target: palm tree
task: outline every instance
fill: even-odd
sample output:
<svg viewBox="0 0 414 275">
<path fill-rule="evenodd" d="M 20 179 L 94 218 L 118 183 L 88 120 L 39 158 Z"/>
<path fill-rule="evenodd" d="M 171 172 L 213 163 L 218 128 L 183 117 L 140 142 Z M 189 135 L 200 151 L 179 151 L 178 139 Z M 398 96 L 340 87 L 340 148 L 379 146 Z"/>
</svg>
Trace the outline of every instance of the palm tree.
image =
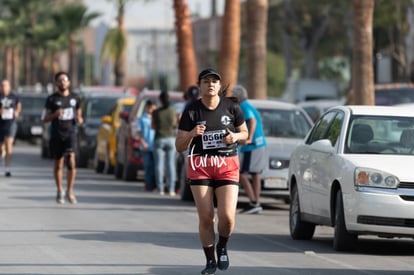
<svg viewBox="0 0 414 275">
<path fill-rule="evenodd" d="M 239 60 L 240 48 L 240 35 L 241 31 L 240 18 L 241 9 L 240 0 L 225 0 L 225 8 L 223 18 L 223 23 L 221 41 L 220 51 L 219 70 L 222 76 L 222 80 L 223 84 L 228 85 L 228 88 L 226 94 L 230 96 L 232 88 L 236 83 L 237 85 L 238 77 Z"/>
<path fill-rule="evenodd" d="M 91 21 L 101 15 L 96 12 L 91 13 L 87 13 L 87 7 L 83 5 L 75 4 L 69 4 L 64 6 L 63 6 L 61 10 L 56 12 L 53 16 L 57 25 L 61 26 L 61 31 L 66 35 L 68 43 L 69 74 L 71 75 L 71 82 L 73 86 L 78 86 L 78 72 L 77 51 L 76 40 L 75 35 L 82 30 L 88 26 Z"/>
<path fill-rule="evenodd" d="M 30 31 L 30 27 L 28 25 L 28 20 L 23 8 L 21 7 L 22 3 L 21 1 L 8 1 L 4 0 L 1 4 L 3 10 L 0 27 L 1 37 L 1 43 L 4 48 L 4 53 L 5 57 L 3 60 L 3 73 L 4 77 L 8 78 L 14 87 L 19 87 L 19 72 L 21 69 L 19 62 L 20 53 L 22 52 L 22 45 L 27 45 L 26 40 Z"/>
<path fill-rule="evenodd" d="M 117 10 L 117 26 L 108 31 L 105 38 L 101 54 L 101 62 L 104 62 L 108 57 L 113 63 L 113 68 L 115 79 L 115 86 L 123 85 L 123 81 L 125 76 L 126 67 L 126 63 L 127 37 L 125 26 L 124 18 L 125 8 L 129 0 L 116 0 Z"/>
<path fill-rule="evenodd" d="M 196 85 L 197 73 L 197 68 L 195 55 L 193 41 L 193 35 L 191 21 L 191 17 L 189 9 L 187 4 L 185 0 L 174 0 L 174 6 L 176 22 L 177 47 L 178 57 L 179 83 L 179 89 L 184 92 L 192 85 Z"/>
<path fill-rule="evenodd" d="M 353 0 L 354 24 L 354 41 L 353 54 L 352 77 L 352 88 L 354 95 L 354 104 L 363 105 L 374 105 L 374 90 L 373 67 L 373 55 L 372 50 L 373 46 L 372 29 L 372 24 L 375 0 Z"/>
<path fill-rule="evenodd" d="M 249 98 L 266 99 L 267 95 L 267 86 L 266 63 L 266 40 L 267 24 L 268 4 L 268 0 L 247 0 L 246 5 L 246 17 L 247 39 L 247 56 L 246 79 L 246 87 L 249 94 Z"/>
</svg>

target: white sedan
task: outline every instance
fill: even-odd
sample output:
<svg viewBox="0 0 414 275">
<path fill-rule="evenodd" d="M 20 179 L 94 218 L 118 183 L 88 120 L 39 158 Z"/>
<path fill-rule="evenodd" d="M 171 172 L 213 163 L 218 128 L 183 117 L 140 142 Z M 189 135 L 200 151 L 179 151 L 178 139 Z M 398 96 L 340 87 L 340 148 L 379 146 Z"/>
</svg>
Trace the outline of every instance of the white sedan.
<svg viewBox="0 0 414 275">
<path fill-rule="evenodd" d="M 375 235 L 381 237 L 401 237 L 414 238 L 414 175 L 413 171 L 414 157 L 414 109 L 401 107 L 363 106 L 338 106 L 332 108 L 319 119 L 300 145 L 292 153 L 289 169 L 289 187 L 291 199 L 290 208 L 290 234 L 293 239 L 312 239 L 316 225 L 325 225 L 334 227 L 334 238 L 333 245 L 335 250 L 352 250 L 357 245 L 358 235 Z"/>
</svg>

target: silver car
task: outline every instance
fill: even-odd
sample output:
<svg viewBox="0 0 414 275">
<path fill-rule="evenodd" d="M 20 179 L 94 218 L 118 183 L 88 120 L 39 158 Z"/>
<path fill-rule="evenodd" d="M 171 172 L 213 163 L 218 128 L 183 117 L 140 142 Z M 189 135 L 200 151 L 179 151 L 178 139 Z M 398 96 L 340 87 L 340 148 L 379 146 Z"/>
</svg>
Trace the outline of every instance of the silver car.
<svg viewBox="0 0 414 275">
<path fill-rule="evenodd" d="M 289 198 L 289 193 L 287 181 L 288 177 L 288 169 L 290 160 L 290 156 L 293 150 L 301 143 L 313 124 L 311 119 L 302 108 L 290 103 L 272 100 L 248 100 L 259 112 L 262 118 L 264 133 L 267 141 L 268 163 L 268 168 L 262 172 L 262 188 L 261 195 L 282 199 L 288 202 Z M 242 187 L 239 192 L 244 193 Z"/>
</svg>

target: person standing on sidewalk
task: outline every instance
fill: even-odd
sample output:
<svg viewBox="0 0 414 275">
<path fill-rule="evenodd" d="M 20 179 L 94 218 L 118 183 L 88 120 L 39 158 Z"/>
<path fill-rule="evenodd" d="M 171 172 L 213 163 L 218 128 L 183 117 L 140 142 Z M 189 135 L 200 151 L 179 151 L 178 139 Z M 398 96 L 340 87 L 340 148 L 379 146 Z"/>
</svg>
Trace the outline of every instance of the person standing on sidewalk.
<svg viewBox="0 0 414 275">
<path fill-rule="evenodd" d="M 155 133 L 155 130 L 151 128 L 152 120 L 152 114 L 156 107 L 155 103 L 149 100 L 145 104 L 145 110 L 142 116 L 138 120 L 137 130 L 143 154 L 145 177 L 145 190 L 150 191 L 154 190 L 156 188 L 155 175 L 154 161 L 153 150 L 153 145 Z"/>
<path fill-rule="evenodd" d="M 240 149 L 240 181 L 251 203 L 244 209 L 239 213 L 251 214 L 260 213 L 263 209 L 260 204 L 261 182 L 261 173 L 266 167 L 268 158 L 266 148 L 267 142 L 264 134 L 261 116 L 257 109 L 247 100 L 248 97 L 246 89 L 241 85 L 237 85 L 233 88 L 232 95 L 239 99 L 241 108 L 249 131 L 249 135 L 246 141 L 240 143 L 244 145 Z M 251 174 L 252 180 L 251 184 L 247 174 Z"/>
<path fill-rule="evenodd" d="M 176 151 L 174 145 L 174 139 L 177 122 L 177 114 L 176 109 L 172 106 L 170 104 L 169 96 L 167 91 L 162 91 L 159 96 L 161 106 L 154 111 L 152 117 L 152 128 L 155 129 L 154 148 L 155 174 L 157 187 L 160 195 L 164 195 L 164 175 L 165 167 L 164 163 L 166 163 L 167 181 L 170 196 L 176 196 L 175 187 L 176 176 L 175 157 Z"/>
<path fill-rule="evenodd" d="M 5 174 L 6 177 L 11 177 L 11 163 L 13 147 L 14 140 L 17 130 L 17 124 L 16 120 L 19 116 L 22 107 L 18 96 L 11 92 L 11 86 L 9 80 L 5 79 L 1 80 L 0 93 L 0 158 L 3 158 L 4 154 Z"/>
<path fill-rule="evenodd" d="M 61 204 L 65 203 L 65 197 L 71 204 L 76 204 L 77 200 L 73 192 L 76 174 L 75 154 L 76 142 L 75 132 L 77 123 L 83 123 L 82 112 L 80 106 L 80 100 L 77 94 L 70 92 L 70 83 L 69 74 L 65 72 L 58 72 L 54 78 L 57 91 L 51 95 L 47 97 L 45 105 L 45 111 L 43 117 L 43 123 L 51 122 L 49 147 L 54 163 L 54 176 L 57 189 L 57 195 L 56 199 L 57 203 Z M 62 182 L 63 174 L 63 167 L 66 161 L 67 169 L 66 177 L 67 183 L 67 188 L 65 193 Z"/>
<path fill-rule="evenodd" d="M 243 114 L 238 103 L 224 96 L 225 92 L 222 89 L 220 73 L 212 69 L 206 69 L 199 73 L 198 82 L 201 93 L 201 99 L 195 101 L 184 110 L 180 121 L 175 143 L 177 151 L 182 152 L 188 149 L 188 178 L 199 216 L 199 235 L 206 259 L 206 265 L 200 274 L 214 274 L 217 268 L 225 271 L 229 266 L 229 258 L 227 252 L 227 243 L 234 229 L 239 187 L 239 161 L 237 153 L 237 143 L 247 139 L 248 133 Z M 218 231 L 219 238 L 215 248 L 215 220 L 214 197 L 217 201 Z"/>
</svg>

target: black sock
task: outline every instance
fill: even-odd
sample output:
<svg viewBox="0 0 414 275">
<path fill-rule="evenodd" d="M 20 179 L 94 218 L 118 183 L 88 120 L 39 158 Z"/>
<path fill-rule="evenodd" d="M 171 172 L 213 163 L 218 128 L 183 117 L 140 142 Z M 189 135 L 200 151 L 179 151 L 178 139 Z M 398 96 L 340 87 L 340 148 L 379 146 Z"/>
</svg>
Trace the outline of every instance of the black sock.
<svg viewBox="0 0 414 275">
<path fill-rule="evenodd" d="M 213 262 L 215 263 L 216 261 L 214 251 L 214 244 L 213 246 L 205 247 L 203 247 L 204 253 L 206 257 L 207 262 Z"/>
<path fill-rule="evenodd" d="M 227 245 L 227 243 L 229 239 L 229 237 L 227 237 L 219 236 L 219 239 L 217 244 L 217 248 L 225 248 Z"/>
</svg>

